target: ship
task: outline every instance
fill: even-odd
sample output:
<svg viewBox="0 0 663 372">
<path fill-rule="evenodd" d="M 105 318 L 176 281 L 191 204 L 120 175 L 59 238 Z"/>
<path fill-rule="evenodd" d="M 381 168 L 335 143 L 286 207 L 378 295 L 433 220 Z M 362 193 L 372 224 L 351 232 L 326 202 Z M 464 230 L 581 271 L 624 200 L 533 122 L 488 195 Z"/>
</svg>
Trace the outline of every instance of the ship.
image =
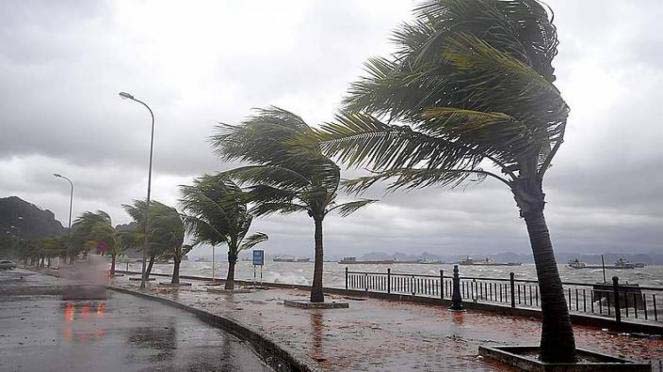
<svg viewBox="0 0 663 372">
<path fill-rule="evenodd" d="M 421 264 L 443 264 L 445 263 L 439 260 L 427 259 L 422 259 L 424 258 L 416 260 L 416 263 Z"/>
<path fill-rule="evenodd" d="M 519 262 L 514 262 L 502 263 L 496 262 L 486 257 L 484 260 L 475 260 L 469 257 L 464 258 L 458 262 L 459 265 L 468 266 L 519 266 L 523 264 Z"/>
<path fill-rule="evenodd" d="M 399 263 L 399 262 L 392 260 L 357 260 L 356 257 L 345 257 L 341 260 L 337 262 L 340 264 L 392 264 Z"/>
<path fill-rule="evenodd" d="M 583 262 L 579 261 L 579 259 L 577 258 L 573 260 L 571 260 L 569 261 L 568 266 L 575 269 L 581 269 L 586 268 L 587 265 Z"/>
<path fill-rule="evenodd" d="M 568 267 L 576 269 L 599 269 L 603 268 L 608 269 L 635 269 L 636 267 L 644 267 L 644 263 L 640 266 L 640 264 L 635 264 L 627 261 L 622 258 L 620 258 L 616 261 L 614 265 L 609 266 L 599 265 L 588 265 L 576 258 L 576 259 L 569 261 Z"/>
<path fill-rule="evenodd" d="M 273 259 L 274 262 L 296 262 L 301 263 L 310 262 L 310 258 L 299 258 L 291 256 L 275 256 Z"/>
</svg>

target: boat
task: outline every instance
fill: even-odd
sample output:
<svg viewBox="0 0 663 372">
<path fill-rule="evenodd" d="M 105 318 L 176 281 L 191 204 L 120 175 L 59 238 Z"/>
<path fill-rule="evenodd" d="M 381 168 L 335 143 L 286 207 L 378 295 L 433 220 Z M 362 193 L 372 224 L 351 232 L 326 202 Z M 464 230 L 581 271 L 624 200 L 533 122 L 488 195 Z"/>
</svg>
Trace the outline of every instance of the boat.
<svg viewBox="0 0 663 372">
<path fill-rule="evenodd" d="M 571 260 L 569 261 L 568 266 L 575 269 L 581 269 L 586 268 L 586 264 L 583 262 L 579 261 L 579 259 L 575 258 L 577 259 Z"/>
<path fill-rule="evenodd" d="M 337 262 L 340 264 L 390 264 L 399 263 L 399 262 L 392 260 L 357 260 L 356 257 L 345 257 L 341 260 Z"/>
<path fill-rule="evenodd" d="M 616 261 L 614 265 L 610 266 L 596 265 L 588 265 L 580 261 L 576 257 L 576 259 L 569 261 L 568 266 L 575 269 L 603 269 L 601 268 L 610 269 L 634 269 L 638 267 L 637 264 L 631 263 L 627 261 L 622 258 L 620 258 Z"/>
<path fill-rule="evenodd" d="M 458 263 L 459 265 L 468 266 L 519 266 L 523 264 L 519 262 L 498 263 L 491 259 L 487 258 L 483 260 L 477 260 L 479 261 L 473 259 L 468 256 L 464 259 L 460 260 Z"/>
<path fill-rule="evenodd" d="M 416 261 L 416 263 L 421 264 L 443 264 L 443 262 L 439 260 L 427 259 L 420 259 Z"/>
<path fill-rule="evenodd" d="M 613 268 L 616 269 L 633 269 L 637 266 L 636 265 L 627 261 L 622 258 L 619 258 L 616 262 Z"/>
<path fill-rule="evenodd" d="M 276 256 L 272 258 L 274 262 L 295 262 L 295 258 L 291 256 Z"/>
<path fill-rule="evenodd" d="M 303 263 L 310 262 L 310 258 L 299 258 L 291 256 L 277 256 L 273 257 L 273 262 L 292 262 Z"/>
</svg>

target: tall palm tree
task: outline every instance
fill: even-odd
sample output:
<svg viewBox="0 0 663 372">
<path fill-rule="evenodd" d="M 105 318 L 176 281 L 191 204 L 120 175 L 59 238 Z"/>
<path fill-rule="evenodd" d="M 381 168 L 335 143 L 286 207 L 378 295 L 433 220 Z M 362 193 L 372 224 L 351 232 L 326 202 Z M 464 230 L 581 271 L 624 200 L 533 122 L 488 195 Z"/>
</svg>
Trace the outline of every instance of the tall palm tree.
<svg viewBox="0 0 663 372">
<path fill-rule="evenodd" d="M 569 108 L 554 85 L 555 75 L 551 63 L 557 52 L 558 41 L 555 27 L 545 7 L 536 0 L 436 0 L 426 2 L 415 9 L 416 19 L 397 30 L 393 35 L 398 48 L 392 58 L 373 58 L 367 64 L 368 75 L 352 85 L 344 109 L 335 122 L 325 126 L 319 134 L 325 154 L 338 156 L 349 165 L 369 165 L 378 173 L 348 182 L 349 190 L 361 191 L 380 180 L 392 179 L 390 187 L 411 189 L 433 185 L 456 186 L 466 181 L 479 181 L 489 177 L 499 181 L 511 190 L 528 230 L 542 297 L 542 315 L 541 356 L 544 361 L 564 362 L 575 360 L 575 340 L 544 214 L 543 178 L 563 140 Z M 393 120 L 405 125 L 390 125 Z"/>
<path fill-rule="evenodd" d="M 149 262 L 146 271 L 146 278 L 149 278 L 154 263 L 157 258 L 164 257 L 183 256 L 178 253 L 176 255 L 172 252 L 179 252 L 182 248 L 185 232 L 184 225 L 180 216 L 176 209 L 156 201 L 150 201 L 150 224 L 148 252 Z M 145 200 L 135 200 L 132 205 L 123 205 L 124 209 L 136 222 L 138 231 L 144 231 L 144 226 L 147 208 Z M 174 267 L 173 278 L 179 280 L 179 264 Z"/>
<path fill-rule="evenodd" d="M 254 206 L 250 211 L 255 215 L 260 216 L 276 213 L 306 212 L 314 221 L 315 258 L 313 279 L 310 302 L 325 302 L 322 287 L 323 261 L 323 220 L 328 213 L 336 210 L 344 217 L 375 200 L 364 199 L 337 205 L 336 199 L 340 180 L 340 169 L 332 160 L 322 154 L 317 144 L 308 144 L 300 139 L 312 135 L 313 131 L 299 116 L 279 108 L 273 108 L 257 110 L 257 114 L 238 125 L 223 124 L 217 128 L 219 132 L 211 138 L 212 143 L 219 155 L 225 160 L 240 160 L 251 164 L 224 173 L 241 183 L 249 185 L 247 193 Z"/>
<path fill-rule="evenodd" d="M 234 290 L 234 280 L 235 268 L 239 253 L 269 239 L 266 234 L 258 232 L 247 236 L 253 217 L 247 207 L 246 193 L 227 177 L 220 174 L 210 175 L 206 174 L 195 180 L 192 186 L 180 186 L 183 197 L 180 201 L 185 213 L 183 218 L 188 230 L 195 238 L 194 245 L 201 244 L 207 244 L 214 246 L 224 243 L 228 246 L 228 258 L 229 266 L 225 286 L 226 290 Z"/>
</svg>

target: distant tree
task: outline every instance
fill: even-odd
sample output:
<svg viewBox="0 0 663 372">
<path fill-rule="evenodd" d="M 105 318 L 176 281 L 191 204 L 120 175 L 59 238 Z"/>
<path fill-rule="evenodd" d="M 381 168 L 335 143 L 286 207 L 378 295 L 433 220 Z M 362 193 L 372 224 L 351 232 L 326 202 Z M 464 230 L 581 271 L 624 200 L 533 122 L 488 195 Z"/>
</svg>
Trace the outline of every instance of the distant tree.
<svg viewBox="0 0 663 372">
<path fill-rule="evenodd" d="M 247 237 L 253 218 L 247 207 L 247 194 L 227 177 L 218 174 L 216 175 L 204 175 L 195 180 L 193 186 L 180 186 L 183 197 L 180 201 L 185 214 L 183 218 L 188 230 L 193 236 L 195 240 L 193 245 L 204 244 L 214 246 L 224 243 L 228 246 L 228 258 L 229 266 L 225 285 L 225 289 L 234 290 L 234 280 L 235 268 L 239 253 L 269 239 L 266 234 L 258 232 Z"/>
<path fill-rule="evenodd" d="M 177 249 L 181 249 L 184 238 L 184 226 L 179 214 L 175 208 L 168 206 L 157 201 L 150 201 L 150 229 L 148 232 L 148 253 L 149 261 L 146 271 L 146 279 L 149 278 L 155 259 L 162 257 L 172 257 L 173 251 Z M 146 212 L 146 202 L 142 200 L 135 200 L 132 205 L 123 205 L 124 209 L 133 219 L 137 225 L 137 231 L 144 231 Z M 179 271 L 172 276 L 179 278 Z M 179 270 L 179 264 L 176 269 Z"/>
<path fill-rule="evenodd" d="M 50 268 L 51 259 L 57 257 L 61 257 L 66 254 L 67 247 L 65 238 L 61 236 L 52 237 L 41 239 L 40 243 L 43 250 L 44 254 L 48 261 L 48 265 Z"/>
<path fill-rule="evenodd" d="M 121 255 L 125 248 L 120 237 L 120 233 L 113 227 L 111 217 L 105 212 L 100 210 L 96 212 L 86 212 L 76 219 L 72 227 L 72 234 L 71 238 L 72 244 L 78 253 L 92 250 L 96 250 L 99 254 L 111 256 L 111 263 L 110 273 L 111 277 L 115 274 L 116 258 Z"/>
<path fill-rule="evenodd" d="M 576 360 L 574 336 L 549 233 L 544 216 L 543 178 L 563 141 L 569 108 L 554 84 L 555 78 L 552 62 L 557 52 L 558 39 L 555 26 L 544 5 L 536 0 L 437 0 L 425 2 L 415 9 L 416 20 L 401 27 L 394 35 L 398 48 L 393 58 L 374 58 L 367 63 L 368 76 L 353 84 L 345 104 L 345 112 L 333 123 L 325 126 L 319 138 L 327 155 L 337 156 L 348 165 L 369 165 L 378 173 L 347 183 L 350 190 L 361 192 L 379 180 L 394 179 L 390 187 L 410 189 L 436 185 L 453 187 L 468 181 L 479 181 L 489 177 L 505 185 L 511 190 L 528 230 L 540 287 L 542 310 L 541 359 L 547 362 L 567 362 Z M 390 125 L 394 120 L 407 125 Z"/>
<path fill-rule="evenodd" d="M 219 155 L 225 160 L 241 160 L 252 164 L 225 172 L 225 174 L 243 184 L 247 184 L 250 201 L 255 204 L 250 212 L 257 216 L 280 213 L 306 212 L 314 221 L 315 256 L 314 275 L 310 298 L 311 302 L 324 302 L 323 285 L 323 221 L 328 212 L 337 211 L 342 216 L 346 216 L 360 208 L 375 201 L 366 199 L 337 205 L 336 199 L 340 180 L 340 169 L 332 160 L 322 154 L 318 146 L 309 144 L 299 139 L 312 135 L 313 131 L 300 117 L 288 111 L 274 107 L 269 109 L 257 110 L 257 115 L 251 117 L 239 125 L 219 125 L 217 134 L 212 137 L 212 143 Z"/>
</svg>

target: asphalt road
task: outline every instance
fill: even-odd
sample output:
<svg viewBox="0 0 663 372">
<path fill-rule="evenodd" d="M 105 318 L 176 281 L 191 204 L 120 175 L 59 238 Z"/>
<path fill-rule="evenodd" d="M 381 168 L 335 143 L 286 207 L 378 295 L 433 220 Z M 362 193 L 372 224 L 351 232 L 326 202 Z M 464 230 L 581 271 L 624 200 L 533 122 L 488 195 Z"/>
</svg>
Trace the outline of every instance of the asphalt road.
<svg viewBox="0 0 663 372">
<path fill-rule="evenodd" d="M 110 292 L 108 300 L 84 301 L 63 301 L 60 295 L 44 294 L 43 288 L 58 285 L 58 279 L 39 274 L 18 270 L 0 272 L 0 371 L 170 371 L 271 371 L 250 346 L 231 335 L 207 325 L 187 312 L 133 296 Z M 43 289 L 32 293 L 28 289 L 32 287 Z"/>
</svg>

